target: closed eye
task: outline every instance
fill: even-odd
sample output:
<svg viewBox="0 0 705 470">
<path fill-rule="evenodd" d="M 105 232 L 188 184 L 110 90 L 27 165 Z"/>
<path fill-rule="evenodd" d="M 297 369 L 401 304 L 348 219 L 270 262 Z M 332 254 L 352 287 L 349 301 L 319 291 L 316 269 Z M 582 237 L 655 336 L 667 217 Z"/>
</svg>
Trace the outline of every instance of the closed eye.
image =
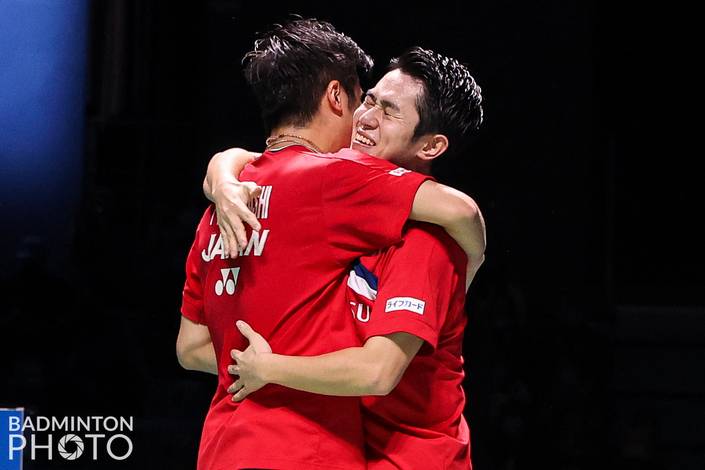
<svg viewBox="0 0 705 470">
<path fill-rule="evenodd" d="M 390 113 L 390 108 L 393 113 L 399 113 L 399 109 L 397 105 L 389 101 L 384 99 L 378 102 L 376 96 L 372 92 L 368 92 L 362 97 L 362 101 L 365 106 L 370 107 L 378 106 L 383 112 L 385 116 L 397 117 L 392 113 Z"/>
</svg>

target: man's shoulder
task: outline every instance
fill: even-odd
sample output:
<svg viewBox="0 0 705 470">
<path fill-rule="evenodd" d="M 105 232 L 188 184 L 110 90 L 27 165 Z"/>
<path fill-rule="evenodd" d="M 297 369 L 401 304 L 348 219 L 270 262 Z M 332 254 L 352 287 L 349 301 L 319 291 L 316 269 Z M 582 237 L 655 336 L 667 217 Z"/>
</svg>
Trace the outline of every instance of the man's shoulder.
<svg viewBox="0 0 705 470">
<path fill-rule="evenodd" d="M 467 263 L 467 257 L 465 253 L 452 237 L 440 226 L 426 223 L 416 222 L 409 222 L 403 234 L 401 243 L 394 247 L 397 250 L 415 254 L 420 257 L 425 256 L 430 256 L 432 261 L 440 263 L 450 263 L 456 266 L 460 269 L 464 270 Z"/>
<path fill-rule="evenodd" d="M 391 172 L 396 171 L 402 174 L 412 172 L 409 170 L 405 170 L 390 162 L 367 154 L 350 148 L 345 148 L 333 153 L 320 154 L 319 157 L 325 159 L 331 164 L 345 165 L 349 166 L 358 165 L 387 172 Z"/>
<path fill-rule="evenodd" d="M 448 235 L 440 226 L 412 221 L 408 223 L 404 230 L 401 241 L 394 245 L 360 257 L 359 262 L 368 270 L 377 273 L 390 263 L 400 263 L 406 266 L 418 263 L 428 267 L 429 262 L 448 265 L 449 261 L 462 267 L 467 263 L 466 255 L 453 238 Z"/>
</svg>

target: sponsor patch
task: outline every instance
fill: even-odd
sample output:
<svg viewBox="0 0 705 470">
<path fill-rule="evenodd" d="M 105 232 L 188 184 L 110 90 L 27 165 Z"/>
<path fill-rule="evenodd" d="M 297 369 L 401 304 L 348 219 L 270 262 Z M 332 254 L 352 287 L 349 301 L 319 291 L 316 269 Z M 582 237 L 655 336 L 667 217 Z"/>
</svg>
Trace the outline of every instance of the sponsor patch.
<svg viewBox="0 0 705 470">
<path fill-rule="evenodd" d="M 393 170 L 389 171 L 389 174 L 395 176 L 401 176 L 407 173 L 409 173 L 412 171 L 407 169 L 399 167 Z"/>
<path fill-rule="evenodd" d="M 396 311 L 405 310 L 416 313 L 420 315 L 423 315 L 425 307 L 425 302 L 421 300 L 415 298 L 407 297 L 395 297 L 387 300 L 385 308 L 385 312 L 391 312 Z"/>
</svg>

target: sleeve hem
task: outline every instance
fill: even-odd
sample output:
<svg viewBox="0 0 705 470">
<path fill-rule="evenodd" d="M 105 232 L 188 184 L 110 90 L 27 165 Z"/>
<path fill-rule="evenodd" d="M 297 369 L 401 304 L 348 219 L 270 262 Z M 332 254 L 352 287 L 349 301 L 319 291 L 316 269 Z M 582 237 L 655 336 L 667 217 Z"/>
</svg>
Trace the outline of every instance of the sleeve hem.
<svg viewBox="0 0 705 470">
<path fill-rule="evenodd" d="M 420 177 L 409 186 L 409 187 L 412 192 L 411 197 L 406 201 L 408 205 L 404 209 L 403 213 L 404 217 L 401 221 L 401 224 L 395 228 L 394 234 L 397 241 L 401 240 L 403 238 L 404 228 L 406 225 L 406 223 L 410 221 L 410 217 L 413 207 L 416 195 L 420 187 L 424 182 L 433 180 L 433 178 L 427 175 L 423 175 L 419 174 Z"/>
<path fill-rule="evenodd" d="M 394 321 L 398 319 L 391 319 L 369 328 L 365 329 L 364 338 L 365 341 L 374 336 L 381 336 L 401 332 L 410 334 L 418 337 L 428 344 L 435 351 L 438 341 L 438 332 L 433 328 L 421 320 L 416 320 L 406 319 L 404 322 Z"/>
<path fill-rule="evenodd" d="M 205 324 L 202 313 L 203 309 L 199 306 L 184 299 L 182 303 L 181 310 L 181 314 L 188 319 L 194 323 L 203 325 Z"/>
</svg>

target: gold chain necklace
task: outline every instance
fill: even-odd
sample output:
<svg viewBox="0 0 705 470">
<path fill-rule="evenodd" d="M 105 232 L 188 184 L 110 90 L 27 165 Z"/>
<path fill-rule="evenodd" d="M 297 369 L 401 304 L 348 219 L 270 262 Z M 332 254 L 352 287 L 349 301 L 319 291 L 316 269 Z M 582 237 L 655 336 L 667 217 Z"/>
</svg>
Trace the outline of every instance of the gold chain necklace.
<svg viewBox="0 0 705 470">
<path fill-rule="evenodd" d="M 270 137 L 266 139 L 266 150 L 279 151 L 290 146 L 296 145 L 300 145 L 305 147 L 309 150 L 316 153 L 323 153 L 319 147 L 310 140 L 301 136 L 290 134 L 281 134 L 275 137 Z"/>
</svg>

